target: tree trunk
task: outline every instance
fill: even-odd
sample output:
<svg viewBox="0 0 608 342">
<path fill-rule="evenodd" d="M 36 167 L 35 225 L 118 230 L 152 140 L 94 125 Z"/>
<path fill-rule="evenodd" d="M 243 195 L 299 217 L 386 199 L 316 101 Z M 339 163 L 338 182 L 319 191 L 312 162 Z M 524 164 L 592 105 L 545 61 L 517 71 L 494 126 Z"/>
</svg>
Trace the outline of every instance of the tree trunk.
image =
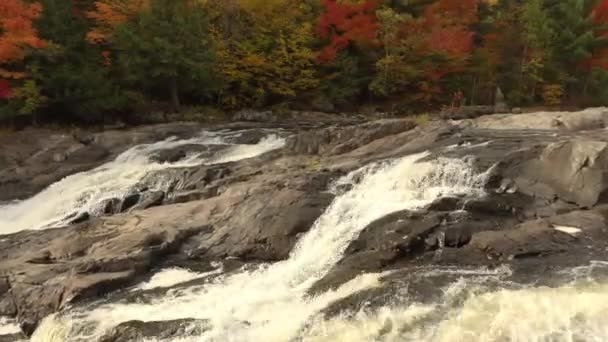
<svg viewBox="0 0 608 342">
<path fill-rule="evenodd" d="M 179 112 L 180 108 L 180 101 L 179 94 L 178 81 L 177 77 L 172 77 L 169 81 L 170 92 L 171 100 L 172 105 L 175 112 Z"/>
<path fill-rule="evenodd" d="M 471 93 L 471 97 L 469 101 L 469 105 L 474 106 L 476 103 L 477 93 L 477 77 L 474 77 L 473 79 Z"/>
</svg>

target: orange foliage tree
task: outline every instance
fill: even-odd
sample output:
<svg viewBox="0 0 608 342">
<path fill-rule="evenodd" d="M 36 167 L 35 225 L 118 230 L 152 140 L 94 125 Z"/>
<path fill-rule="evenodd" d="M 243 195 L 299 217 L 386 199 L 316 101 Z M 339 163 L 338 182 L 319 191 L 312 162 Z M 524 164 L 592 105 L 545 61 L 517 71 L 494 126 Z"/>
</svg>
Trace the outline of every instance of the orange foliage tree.
<svg viewBox="0 0 608 342">
<path fill-rule="evenodd" d="M 36 3 L 26 3 L 21 0 L 2 0 L 0 3 L 0 65 L 5 65 L 21 61 L 26 57 L 29 49 L 35 49 L 44 47 L 44 41 L 38 38 L 37 31 L 33 26 L 32 21 L 39 16 L 42 8 L 40 4 Z M 0 77 L 9 78 L 21 78 L 26 75 L 21 72 L 9 71 L 0 67 Z"/>
<path fill-rule="evenodd" d="M 87 41 L 95 44 L 107 42 L 117 26 L 124 23 L 130 18 L 140 12 L 145 6 L 149 5 L 149 0 L 101 0 L 94 3 L 95 9 L 86 13 L 86 15 L 89 19 L 93 20 L 96 26 L 87 35 Z"/>
</svg>

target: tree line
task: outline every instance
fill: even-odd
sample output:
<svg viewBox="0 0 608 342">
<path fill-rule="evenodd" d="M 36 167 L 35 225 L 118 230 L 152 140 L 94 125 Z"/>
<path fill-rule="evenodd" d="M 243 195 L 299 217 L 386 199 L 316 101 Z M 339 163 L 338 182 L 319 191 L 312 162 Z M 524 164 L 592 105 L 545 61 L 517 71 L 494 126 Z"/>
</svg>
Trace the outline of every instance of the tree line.
<svg viewBox="0 0 608 342">
<path fill-rule="evenodd" d="M 212 0 L 1 0 L 0 5 L 0 120 L 97 122 L 141 117 L 153 111 L 177 112 L 186 108 L 210 108 L 227 111 L 269 107 L 331 111 L 350 110 L 369 104 L 402 113 L 436 109 L 455 104 L 492 104 L 498 86 L 511 106 L 542 105 L 555 106 L 566 105 L 587 106 L 608 104 L 608 0 Z"/>
</svg>

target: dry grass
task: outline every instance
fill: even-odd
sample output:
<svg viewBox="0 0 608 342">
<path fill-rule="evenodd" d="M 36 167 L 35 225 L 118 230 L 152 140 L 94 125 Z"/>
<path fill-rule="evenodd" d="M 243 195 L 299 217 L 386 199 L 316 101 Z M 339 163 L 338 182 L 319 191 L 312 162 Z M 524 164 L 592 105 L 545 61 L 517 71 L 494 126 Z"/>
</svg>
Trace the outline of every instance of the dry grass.
<svg viewBox="0 0 608 342">
<path fill-rule="evenodd" d="M 413 119 L 417 126 L 422 126 L 426 124 L 430 121 L 430 115 L 427 113 L 422 113 L 424 114 L 419 114 L 414 116 Z"/>
</svg>

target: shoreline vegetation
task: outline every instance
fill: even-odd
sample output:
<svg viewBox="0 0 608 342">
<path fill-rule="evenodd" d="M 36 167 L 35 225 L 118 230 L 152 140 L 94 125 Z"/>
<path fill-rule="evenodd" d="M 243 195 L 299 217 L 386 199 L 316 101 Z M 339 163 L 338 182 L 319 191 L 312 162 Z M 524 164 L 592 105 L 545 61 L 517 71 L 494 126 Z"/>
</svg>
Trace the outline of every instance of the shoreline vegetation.
<svg viewBox="0 0 608 342">
<path fill-rule="evenodd" d="M 160 122 L 229 120 L 244 109 L 280 113 L 314 112 L 337 113 L 385 113 L 396 116 L 442 113 L 475 106 L 495 106 L 503 109 L 537 107 L 571 109 L 608 105 L 608 0 L 299 0 L 34 0 L 4 0 L 0 6 L 0 126 L 18 128 L 33 125 L 101 126 L 122 123 L 129 125 Z"/>
</svg>

